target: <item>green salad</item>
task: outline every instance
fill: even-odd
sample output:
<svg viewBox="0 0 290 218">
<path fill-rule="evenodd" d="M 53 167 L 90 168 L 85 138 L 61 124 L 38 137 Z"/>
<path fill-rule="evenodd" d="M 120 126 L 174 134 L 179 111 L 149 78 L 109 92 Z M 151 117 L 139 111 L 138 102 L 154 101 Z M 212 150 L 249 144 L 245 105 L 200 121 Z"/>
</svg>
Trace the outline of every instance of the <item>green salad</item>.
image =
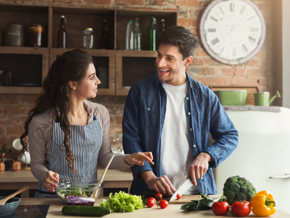
<svg viewBox="0 0 290 218">
<path fill-rule="evenodd" d="M 57 195 L 62 199 L 65 201 L 66 201 L 66 197 L 69 196 L 76 196 L 85 197 L 89 197 L 93 198 L 91 191 L 87 191 L 90 189 L 88 188 L 67 188 L 64 190 L 63 191 L 60 187 L 60 189 L 56 191 Z"/>
<path fill-rule="evenodd" d="M 141 196 L 131 195 L 128 194 L 124 192 L 120 191 L 119 193 L 115 193 L 114 196 L 111 192 L 109 195 L 109 199 L 107 200 L 102 199 L 100 206 L 110 209 L 113 212 L 132 212 L 136 210 L 144 208 L 144 205 L 142 201 Z"/>
</svg>

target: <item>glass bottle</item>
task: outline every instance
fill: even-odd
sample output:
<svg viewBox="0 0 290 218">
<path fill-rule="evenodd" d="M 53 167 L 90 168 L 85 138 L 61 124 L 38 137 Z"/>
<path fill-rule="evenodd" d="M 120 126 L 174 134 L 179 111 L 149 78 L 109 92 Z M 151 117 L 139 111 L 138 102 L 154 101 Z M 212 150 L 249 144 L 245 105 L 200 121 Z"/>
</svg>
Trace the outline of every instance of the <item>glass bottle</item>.
<svg viewBox="0 0 290 218">
<path fill-rule="evenodd" d="M 58 32 L 58 47 L 61 48 L 66 48 L 67 46 L 67 33 L 65 29 L 66 19 L 64 15 L 62 15 L 60 19 L 60 28 Z"/>
<path fill-rule="evenodd" d="M 154 51 L 156 51 L 156 18 L 155 20 L 153 13 L 151 16 L 151 25 L 149 29 L 149 50 Z"/>
<path fill-rule="evenodd" d="M 135 18 L 135 24 L 133 33 L 134 39 L 134 50 L 141 50 L 141 38 L 142 34 L 139 28 L 139 19 L 137 18 Z"/>
<path fill-rule="evenodd" d="M 82 30 L 82 47 L 85 49 L 90 49 L 94 48 L 94 33 L 93 28 L 86 28 Z"/>
<path fill-rule="evenodd" d="M 127 23 L 126 31 L 125 42 L 125 50 L 133 50 L 134 48 L 133 43 L 134 45 L 133 40 L 133 33 L 132 24 L 132 20 L 128 20 Z"/>
<path fill-rule="evenodd" d="M 107 20 L 104 20 L 103 23 L 103 31 L 101 39 L 101 49 L 109 49 L 109 43 L 110 39 L 109 41 L 108 25 Z"/>
<path fill-rule="evenodd" d="M 162 33 L 165 29 L 165 19 L 161 19 L 161 31 Z"/>
</svg>

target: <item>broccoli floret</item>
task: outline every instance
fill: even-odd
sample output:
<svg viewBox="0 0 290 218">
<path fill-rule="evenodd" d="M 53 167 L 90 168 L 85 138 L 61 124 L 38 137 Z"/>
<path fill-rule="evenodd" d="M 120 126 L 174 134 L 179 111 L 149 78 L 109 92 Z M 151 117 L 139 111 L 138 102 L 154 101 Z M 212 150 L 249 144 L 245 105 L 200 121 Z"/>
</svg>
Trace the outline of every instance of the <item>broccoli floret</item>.
<svg viewBox="0 0 290 218">
<path fill-rule="evenodd" d="M 240 201 L 244 200 L 249 201 L 253 198 L 256 193 L 256 190 L 254 186 L 247 180 L 243 177 L 237 176 L 232 176 L 234 177 L 229 177 L 226 181 L 224 185 L 223 191 L 223 195 L 227 198 L 228 203 L 231 205 L 236 201 Z"/>
</svg>

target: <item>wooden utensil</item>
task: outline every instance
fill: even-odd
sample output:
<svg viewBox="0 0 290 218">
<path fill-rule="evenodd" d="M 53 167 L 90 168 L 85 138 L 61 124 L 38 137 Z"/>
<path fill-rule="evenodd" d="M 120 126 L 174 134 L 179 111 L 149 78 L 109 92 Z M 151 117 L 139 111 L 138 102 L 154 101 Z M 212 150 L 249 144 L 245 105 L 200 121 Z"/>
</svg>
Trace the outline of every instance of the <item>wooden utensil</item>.
<svg viewBox="0 0 290 218">
<path fill-rule="evenodd" d="M 97 187 L 101 186 L 102 183 L 104 179 L 106 173 L 115 155 L 114 152 L 111 158 L 107 164 L 105 169 L 104 170 L 104 171 L 99 182 L 95 187 L 95 188 L 99 188 Z M 101 190 L 100 189 L 96 189 L 93 193 L 93 196 L 95 196 L 95 200 L 97 198 L 100 193 Z"/>
<path fill-rule="evenodd" d="M 28 189 L 29 187 L 30 186 L 26 186 L 20 189 L 14 193 L 10 195 L 5 198 L 0 200 L 0 205 L 4 205 L 7 201 L 8 200 L 12 198 L 18 194 Z"/>
</svg>

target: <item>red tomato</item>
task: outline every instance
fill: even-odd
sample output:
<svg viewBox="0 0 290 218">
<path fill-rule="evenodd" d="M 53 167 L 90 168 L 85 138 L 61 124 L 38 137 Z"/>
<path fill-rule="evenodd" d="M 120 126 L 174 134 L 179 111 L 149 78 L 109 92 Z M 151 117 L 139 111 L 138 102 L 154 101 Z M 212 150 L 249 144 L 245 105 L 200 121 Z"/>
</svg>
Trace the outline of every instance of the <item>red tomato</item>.
<svg viewBox="0 0 290 218">
<path fill-rule="evenodd" d="M 150 197 L 147 201 L 147 206 L 151 208 L 152 207 L 156 204 L 156 200 L 152 197 Z"/>
<path fill-rule="evenodd" d="M 161 193 L 157 193 L 155 196 L 155 199 L 158 201 L 162 200 L 163 197 Z"/>
<path fill-rule="evenodd" d="M 217 215 L 225 215 L 227 214 L 229 210 L 229 206 L 228 202 L 224 201 L 222 202 L 217 202 L 213 203 L 212 207 L 212 211 Z"/>
<path fill-rule="evenodd" d="M 239 202 L 237 201 L 233 203 L 231 207 L 232 212 L 236 215 L 239 216 L 243 217 L 244 216 L 248 216 L 250 214 L 251 210 L 251 206 L 248 201 Z"/>
<path fill-rule="evenodd" d="M 159 206 L 163 209 L 164 209 L 168 206 L 168 202 L 166 200 L 162 200 L 159 202 Z"/>
<path fill-rule="evenodd" d="M 178 200 L 182 197 L 181 196 L 180 194 L 177 194 L 176 198 L 177 196 L 177 200 Z"/>
</svg>

